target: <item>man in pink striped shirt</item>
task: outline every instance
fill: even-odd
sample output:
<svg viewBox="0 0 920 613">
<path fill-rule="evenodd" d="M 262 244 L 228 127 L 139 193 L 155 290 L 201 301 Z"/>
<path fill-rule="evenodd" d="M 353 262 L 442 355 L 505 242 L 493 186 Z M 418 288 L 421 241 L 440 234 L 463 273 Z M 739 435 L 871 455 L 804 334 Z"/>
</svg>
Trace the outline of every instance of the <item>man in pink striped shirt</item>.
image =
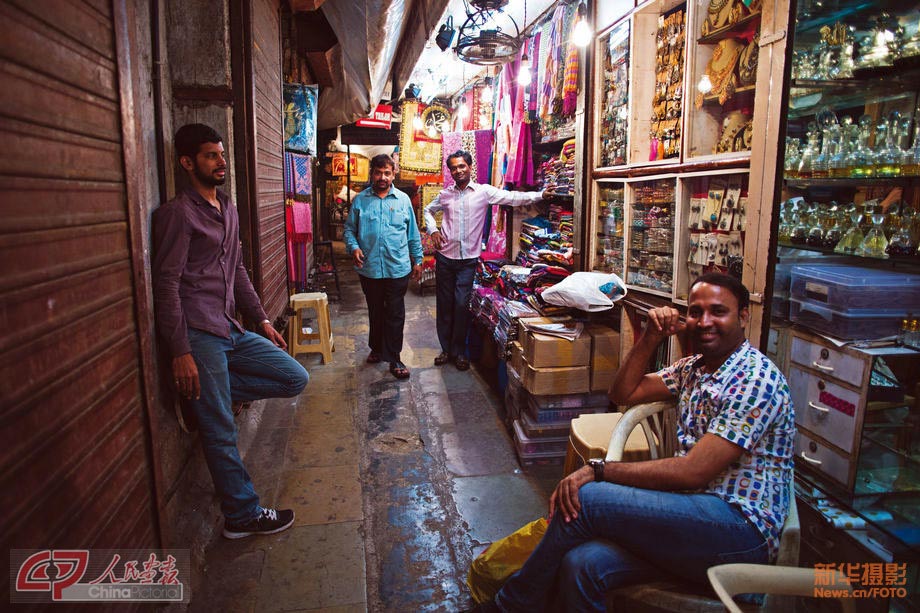
<svg viewBox="0 0 920 613">
<path fill-rule="evenodd" d="M 468 303 L 477 264 L 482 248 L 483 233 L 488 211 L 492 205 L 522 206 L 534 204 L 548 197 L 547 192 L 513 192 L 499 189 L 491 185 L 471 181 L 472 158 L 469 152 L 459 150 L 447 157 L 447 166 L 456 184 L 443 190 L 424 209 L 426 229 L 436 247 L 436 319 L 438 336 L 442 351 L 434 360 L 435 365 L 442 365 L 452 360 L 459 370 L 468 370 L 469 360 L 466 354 L 466 339 L 469 320 Z M 441 229 L 437 227 L 434 214 L 440 211 L 443 215 Z"/>
</svg>

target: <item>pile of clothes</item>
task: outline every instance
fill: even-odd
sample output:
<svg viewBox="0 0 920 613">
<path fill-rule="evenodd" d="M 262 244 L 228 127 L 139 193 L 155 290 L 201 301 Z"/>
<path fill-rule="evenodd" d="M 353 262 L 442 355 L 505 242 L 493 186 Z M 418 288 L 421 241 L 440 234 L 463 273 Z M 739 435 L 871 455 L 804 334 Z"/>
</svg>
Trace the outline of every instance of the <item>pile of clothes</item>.
<svg viewBox="0 0 920 613">
<path fill-rule="evenodd" d="M 525 219 L 522 224 L 522 229 L 519 239 L 521 250 L 518 255 L 516 263 L 522 266 L 531 266 L 538 263 L 571 266 L 573 262 L 573 218 L 571 212 L 565 212 L 559 211 L 562 213 L 556 221 L 540 216 Z"/>
</svg>

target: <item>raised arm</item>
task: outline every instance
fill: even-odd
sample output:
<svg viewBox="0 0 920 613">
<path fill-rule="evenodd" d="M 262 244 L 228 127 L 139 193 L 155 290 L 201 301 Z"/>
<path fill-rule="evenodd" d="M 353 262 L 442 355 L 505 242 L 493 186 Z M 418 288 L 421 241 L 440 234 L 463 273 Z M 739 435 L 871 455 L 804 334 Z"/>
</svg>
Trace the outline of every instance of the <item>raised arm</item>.
<svg viewBox="0 0 920 613">
<path fill-rule="evenodd" d="M 619 368 L 609 391 L 609 398 L 618 405 L 629 406 L 634 404 L 671 399 L 672 395 L 660 377 L 653 373 L 646 373 L 647 366 L 660 343 L 671 335 L 677 334 L 683 330 L 683 325 L 680 321 L 678 311 L 670 306 L 651 309 L 648 313 L 648 322 L 639 339 Z"/>
</svg>

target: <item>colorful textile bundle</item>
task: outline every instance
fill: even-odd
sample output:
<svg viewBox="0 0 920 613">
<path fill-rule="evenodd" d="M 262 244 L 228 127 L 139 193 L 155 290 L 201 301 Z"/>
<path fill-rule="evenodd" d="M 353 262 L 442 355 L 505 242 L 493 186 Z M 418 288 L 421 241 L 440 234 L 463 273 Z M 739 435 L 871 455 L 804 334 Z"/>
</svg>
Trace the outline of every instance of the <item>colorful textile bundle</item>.
<svg viewBox="0 0 920 613">
<path fill-rule="evenodd" d="M 565 69 L 563 87 L 563 97 L 562 116 L 570 116 L 574 114 L 576 109 L 578 86 L 579 54 L 578 48 L 573 44 L 569 44 L 565 65 Z"/>
<path fill-rule="evenodd" d="M 572 221 L 571 213 L 567 212 L 566 220 L 567 236 L 558 232 L 562 216 L 558 214 L 556 222 L 541 216 L 525 219 L 522 223 L 522 229 L 519 239 L 521 250 L 516 261 L 519 265 L 527 266 L 542 262 L 566 266 L 573 264 Z"/>
<path fill-rule="evenodd" d="M 490 261 L 479 259 L 474 277 L 474 283 L 480 286 L 487 287 L 494 287 L 504 263 L 503 261 Z"/>
<path fill-rule="evenodd" d="M 310 198 L 312 194 L 312 176 L 311 167 L 312 161 L 310 156 L 302 154 L 289 152 L 284 152 L 283 157 L 284 186 L 286 195 L 299 196 Z"/>
</svg>

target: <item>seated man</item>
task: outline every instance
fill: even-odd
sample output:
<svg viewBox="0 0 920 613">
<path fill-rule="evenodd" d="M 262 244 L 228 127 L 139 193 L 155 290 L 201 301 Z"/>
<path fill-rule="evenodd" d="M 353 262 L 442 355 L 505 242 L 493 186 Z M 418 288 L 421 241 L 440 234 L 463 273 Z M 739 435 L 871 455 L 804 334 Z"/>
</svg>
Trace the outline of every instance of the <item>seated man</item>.
<svg viewBox="0 0 920 613">
<path fill-rule="evenodd" d="M 794 415 L 786 381 L 775 365 L 745 340 L 744 327 L 749 317 L 749 291 L 734 277 L 716 273 L 702 275 L 691 287 L 685 330 L 697 353 L 653 374 L 644 371 L 660 341 L 683 330 L 677 310 L 667 307 L 651 309 L 644 332 L 616 375 L 609 397 L 622 406 L 674 398 L 678 401 L 678 450 L 675 457 L 639 462 L 591 462 L 560 481 L 549 502 L 550 525 L 545 536 L 520 571 L 513 575 L 492 601 L 476 608 L 481 611 L 539 611 L 547 607 L 548 595 L 555 582 L 565 611 L 604 611 L 607 590 L 660 578 L 663 572 L 703 583 L 709 566 L 732 562 L 766 563 L 776 558 L 780 533 L 788 511 L 794 434 Z"/>
</svg>

